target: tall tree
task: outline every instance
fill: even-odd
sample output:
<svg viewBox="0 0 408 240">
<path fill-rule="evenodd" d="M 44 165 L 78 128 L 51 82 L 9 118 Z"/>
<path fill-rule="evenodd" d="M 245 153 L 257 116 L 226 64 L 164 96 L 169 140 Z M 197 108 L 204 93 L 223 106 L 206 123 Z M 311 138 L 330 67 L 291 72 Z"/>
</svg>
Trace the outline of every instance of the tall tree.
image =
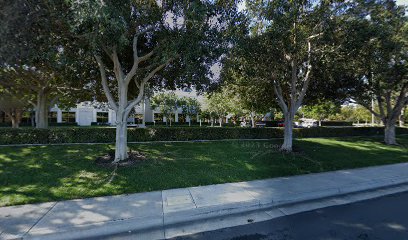
<svg viewBox="0 0 408 240">
<path fill-rule="evenodd" d="M 154 95 L 151 99 L 151 105 L 152 109 L 159 109 L 160 111 L 166 119 L 166 126 L 169 121 L 171 127 L 172 120 L 175 113 L 178 109 L 179 105 L 179 100 L 175 93 L 171 92 L 172 93 L 161 93 Z"/>
<path fill-rule="evenodd" d="M 406 8 L 402 6 L 398 6 L 394 0 L 361 0 L 359 1 L 353 1 L 350 9 L 344 17 L 343 22 L 343 42 L 338 50 L 337 63 L 343 68 L 338 77 L 353 79 L 353 86 L 349 88 L 349 97 L 364 107 L 381 120 L 385 127 L 385 131 L 384 140 L 386 144 L 397 144 L 395 136 L 395 126 L 403 108 L 408 104 L 408 22 L 405 14 Z M 372 109 L 371 103 L 374 98 L 379 109 Z"/>
<path fill-rule="evenodd" d="M 333 18 L 343 6 L 335 2 L 306 0 L 285 1 L 287 0 L 267 1 L 252 0 L 247 2 L 248 15 L 252 20 L 250 27 L 250 34 L 237 44 L 229 58 L 236 59 L 242 66 L 232 72 L 235 78 L 244 77 L 247 81 L 256 83 L 260 82 L 261 92 L 270 92 L 263 89 L 273 90 L 265 99 L 274 99 L 283 112 L 285 120 L 284 141 L 281 147 L 281 151 L 292 151 L 293 137 L 293 122 L 296 113 L 305 100 L 311 101 L 313 96 L 320 91 L 314 91 L 308 95 L 308 99 L 305 99 L 310 85 L 320 86 L 322 78 L 318 73 L 319 69 L 315 66 L 323 66 L 323 59 L 326 52 L 333 51 L 333 45 L 330 38 L 332 29 Z M 327 82 L 324 86 L 329 86 L 331 79 L 323 79 Z M 328 89 L 321 92 L 327 93 Z M 258 96 L 264 97 L 262 93 Z M 325 97 L 329 95 L 320 94 Z M 317 88 L 321 90 L 325 88 Z"/>
<path fill-rule="evenodd" d="M 225 39 L 230 27 L 236 24 L 229 21 L 237 16 L 235 1 L 171 1 L 135 0 L 83 1 L 69 0 L 73 17 L 72 26 L 75 35 L 82 44 L 84 51 L 93 56 L 99 68 L 103 89 L 110 106 L 116 112 L 116 128 L 115 163 L 128 158 L 127 147 L 127 118 L 131 110 L 143 99 L 145 88 L 156 88 L 194 85 L 199 90 L 206 88 L 210 82 L 210 68 L 218 59 L 228 44 Z"/>
<path fill-rule="evenodd" d="M 319 126 L 322 126 L 321 121 L 326 119 L 340 112 L 341 109 L 340 104 L 329 101 L 325 101 L 315 104 L 311 105 L 307 105 L 301 108 L 301 111 L 305 117 L 313 118 L 319 121 Z"/>
<path fill-rule="evenodd" d="M 78 88 L 81 77 L 73 81 L 64 74 L 67 73 L 67 60 L 64 54 L 64 50 L 70 41 L 66 34 L 68 30 L 68 25 L 66 21 L 69 12 L 67 6 L 64 1 L 41 0 L 37 1 L 29 0 L 7 0 L 2 3 L 0 10 L 0 33 L 2 37 L 0 39 L 0 85 L 4 88 L 8 89 L 10 94 L 18 93 L 27 96 L 32 96 L 29 100 L 36 112 L 36 128 L 44 128 L 48 127 L 48 111 L 51 106 L 56 103 L 57 98 L 61 99 L 68 96 L 73 98 L 73 94 Z"/>
<path fill-rule="evenodd" d="M 12 125 L 13 128 L 18 128 L 21 121 L 23 110 L 27 107 L 27 103 L 19 99 L 15 96 L 5 92 L 0 91 L 0 111 L 2 111 L 10 118 Z"/>
<path fill-rule="evenodd" d="M 189 126 L 191 126 L 191 122 L 192 116 L 194 116 L 200 113 L 201 104 L 200 103 L 198 100 L 190 97 L 181 97 L 183 98 L 179 99 L 179 104 L 182 110 L 183 114 L 184 114 L 188 117 L 189 121 Z"/>
</svg>

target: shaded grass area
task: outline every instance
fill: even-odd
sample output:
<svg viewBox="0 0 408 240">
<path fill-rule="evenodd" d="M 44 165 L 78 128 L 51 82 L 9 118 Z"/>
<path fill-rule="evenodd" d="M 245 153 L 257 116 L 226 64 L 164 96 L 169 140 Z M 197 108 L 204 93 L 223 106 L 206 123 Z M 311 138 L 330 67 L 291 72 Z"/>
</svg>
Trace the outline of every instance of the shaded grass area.
<svg viewBox="0 0 408 240">
<path fill-rule="evenodd" d="M 262 141 L 233 141 L 182 143 L 131 144 L 130 148 L 144 153 L 148 160 L 138 165 L 126 168 L 118 168 L 113 179 L 113 170 L 98 166 L 93 163 L 94 159 L 112 149 L 112 145 L 35 146 L 29 147 L 0 147 L 0 206 L 12 205 L 80 198 L 150 191 L 230 182 L 243 181 L 318 172 L 404 162 L 408 162 L 408 136 L 399 136 L 398 141 L 402 146 L 386 146 L 381 143 L 382 137 L 337 138 L 325 139 L 320 138 L 295 140 L 296 152 L 291 154 L 284 154 L 278 151 L 280 140 Z"/>
</svg>

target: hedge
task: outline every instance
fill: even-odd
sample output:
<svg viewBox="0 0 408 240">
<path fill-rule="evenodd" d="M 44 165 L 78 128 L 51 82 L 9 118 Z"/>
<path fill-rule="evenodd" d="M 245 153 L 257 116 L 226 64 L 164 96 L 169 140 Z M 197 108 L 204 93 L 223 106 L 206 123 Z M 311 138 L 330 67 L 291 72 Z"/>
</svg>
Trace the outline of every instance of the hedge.
<svg viewBox="0 0 408 240">
<path fill-rule="evenodd" d="M 186 128 L 179 127 L 177 128 L 132 128 L 128 129 L 128 142 L 159 141 L 174 141 L 197 140 L 245 139 L 262 139 L 281 138 L 283 135 L 283 128 L 236 128 L 184 127 Z M 20 129 L 4 128 L 0 129 L 0 144 L 4 145 L 11 144 L 44 144 L 67 143 L 112 143 L 115 139 L 115 128 L 74 128 L 65 127 L 61 128 L 38 129 L 28 128 L 18 128 Z M 379 127 L 351 127 L 339 128 L 318 127 L 314 128 L 295 128 L 294 133 L 295 137 L 332 137 L 355 136 L 370 136 L 383 134 L 383 128 Z M 397 128 L 397 134 L 408 134 L 408 128 Z"/>
<path fill-rule="evenodd" d="M 341 121 L 321 121 L 321 125 L 324 126 L 352 126 L 353 124 L 353 122 Z"/>
</svg>

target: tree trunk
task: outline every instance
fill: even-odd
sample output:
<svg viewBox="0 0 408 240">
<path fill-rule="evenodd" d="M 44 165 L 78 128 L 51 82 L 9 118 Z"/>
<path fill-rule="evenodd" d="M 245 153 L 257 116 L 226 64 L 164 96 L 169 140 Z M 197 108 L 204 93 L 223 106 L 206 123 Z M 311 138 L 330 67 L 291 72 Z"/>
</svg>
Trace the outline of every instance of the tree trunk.
<svg viewBox="0 0 408 240">
<path fill-rule="evenodd" d="M 404 126 L 405 119 L 404 118 L 404 108 L 402 108 L 401 113 L 399 117 L 399 126 L 402 127 Z"/>
<path fill-rule="evenodd" d="M 116 133 L 115 152 L 115 156 L 114 163 L 116 163 L 120 161 L 122 161 L 128 158 L 127 137 L 127 117 L 124 110 L 124 107 L 119 107 L 119 108 L 116 114 Z"/>
<path fill-rule="evenodd" d="M 251 122 L 252 128 L 253 128 L 257 127 L 255 125 L 255 121 L 254 114 L 255 116 L 254 112 L 251 112 Z"/>
<path fill-rule="evenodd" d="M 222 118 L 220 118 L 219 121 L 219 126 L 222 127 Z"/>
<path fill-rule="evenodd" d="M 37 97 L 36 112 L 35 114 L 36 128 L 48 128 L 48 112 L 47 95 L 42 91 L 37 94 Z"/>
<path fill-rule="evenodd" d="M 189 120 L 189 126 L 191 126 L 191 118 L 192 117 L 188 116 Z"/>
<path fill-rule="evenodd" d="M 285 124 L 284 129 L 284 142 L 281 147 L 281 151 L 290 152 L 292 151 L 293 141 L 293 117 L 291 113 L 289 112 L 285 114 L 285 118 L 284 123 Z"/>
<path fill-rule="evenodd" d="M 11 120 L 12 128 L 19 128 L 19 125 L 21 121 L 21 111 L 17 109 L 12 109 L 9 111 L 5 112 L 5 114 L 9 116 L 10 120 Z"/>
<path fill-rule="evenodd" d="M 389 121 L 384 124 L 385 125 L 384 136 L 384 140 L 387 145 L 395 145 L 397 144 L 396 140 L 395 127 L 395 121 Z"/>
</svg>

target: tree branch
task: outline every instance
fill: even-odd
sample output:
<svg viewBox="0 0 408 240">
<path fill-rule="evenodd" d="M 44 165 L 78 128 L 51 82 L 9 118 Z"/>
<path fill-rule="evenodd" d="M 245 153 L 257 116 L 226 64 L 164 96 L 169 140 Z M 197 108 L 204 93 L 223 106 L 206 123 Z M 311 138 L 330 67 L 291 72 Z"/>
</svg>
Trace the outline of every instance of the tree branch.
<svg viewBox="0 0 408 240">
<path fill-rule="evenodd" d="M 372 109 L 371 106 L 365 104 L 364 102 L 360 101 L 356 101 L 357 103 L 365 108 L 371 113 L 375 116 L 381 119 L 383 119 L 383 117 Z"/>
<path fill-rule="evenodd" d="M 105 67 L 102 60 L 100 56 L 96 55 L 94 55 L 95 58 L 98 64 L 101 76 L 102 83 L 103 89 L 107 98 L 109 103 L 113 109 L 113 110 L 117 111 L 118 107 L 110 91 L 108 86 L 106 74 Z"/>
<path fill-rule="evenodd" d="M 175 59 L 173 58 L 168 59 L 165 63 L 164 63 L 160 65 L 154 69 L 144 78 L 142 82 L 145 83 L 151 79 L 155 74 L 166 66 L 173 60 Z"/>
<path fill-rule="evenodd" d="M 117 80 L 119 84 L 122 84 L 122 81 L 124 81 L 124 75 L 121 64 L 120 63 L 117 52 L 116 47 L 114 47 L 111 54 L 109 55 L 114 64 L 114 69 L 113 69 Z"/>
<path fill-rule="evenodd" d="M 275 80 L 274 79 L 273 84 L 274 91 L 278 99 L 278 103 L 285 115 L 288 111 L 288 108 L 283 98 L 282 90 L 279 83 Z"/>
<path fill-rule="evenodd" d="M 296 103 L 296 110 L 300 107 L 306 94 L 309 84 L 310 80 L 310 76 L 309 78 L 312 69 L 311 60 L 311 50 L 312 52 L 311 43 L 309 39 L 308 44 L 308 54 L 307 67 L 307 71 L 305 76 L 303 80 L 303 84 L 301 92 L 300 91 L 299 97 Z"/>
</svg>

